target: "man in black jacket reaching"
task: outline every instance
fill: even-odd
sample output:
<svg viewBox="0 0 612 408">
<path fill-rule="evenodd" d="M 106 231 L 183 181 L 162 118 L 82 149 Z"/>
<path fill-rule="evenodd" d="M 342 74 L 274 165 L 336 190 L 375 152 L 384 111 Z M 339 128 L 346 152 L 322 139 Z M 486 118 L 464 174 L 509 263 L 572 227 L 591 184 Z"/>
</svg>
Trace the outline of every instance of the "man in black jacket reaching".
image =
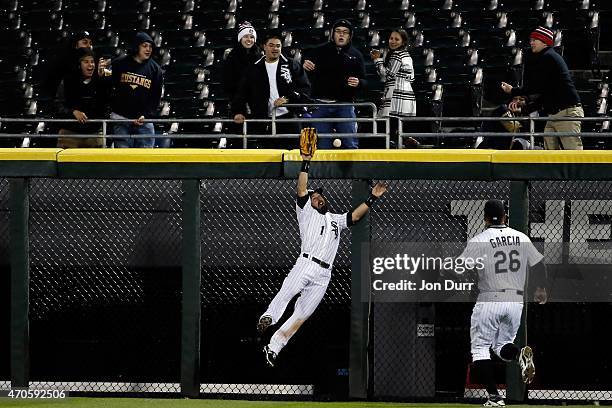
<svg viewBox="0 0 612 408">
<path fill-rule="evenodd" d="M 553 49 L 554 41 L 553 32 L 545 27 L 537 27 L 530 35 L 530 43 L 532 54 L 532 58 L 525 63 L 525 85 L 521 88 L 515 87 L 503 81 L 501 85 L 503 91 L 514 96 L 511 108 L 522 108 L 528 103 L 535 101 L 540 104 L 545 114 L 555 118 L 567 117 L 571 119 L 564 121 L 547 121 L 544 133 L 563 132 L 570 132 L 578 134 L 570 137 L 544 136 L 544 145 L 546 150 L 583 150 L 583 145 L 579 134 L 581 130 L 581 122 L 570 118 L 584 117 L 584 113 L 578 93 L 573 82 L 567 65 L 562 57 Z"/>
</svg>

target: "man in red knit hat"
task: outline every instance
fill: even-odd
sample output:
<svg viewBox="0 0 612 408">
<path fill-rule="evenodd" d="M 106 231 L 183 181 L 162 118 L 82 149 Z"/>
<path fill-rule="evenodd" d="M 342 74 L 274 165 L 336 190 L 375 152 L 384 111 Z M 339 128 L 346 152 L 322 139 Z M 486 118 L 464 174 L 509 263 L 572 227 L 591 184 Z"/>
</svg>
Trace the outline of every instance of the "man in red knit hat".
<svg viewBox="0 0 612 408">
<path fill-rule="evenodd" d="M 515 97 L 510 105 L 514 107 L 522 107 L 531 102 L 535 102 L 545 114 L 551 117 L 566 117 L 571 118 L 584 117 L 584 113 L 579 96 L 571 77 L 567 65 L 562 57 L 553 49 L 554 41 L 553 31 L 547 28 L 539 26 L 530 35 L 530 42 L 532 57 L 526 62 L 523 88 L 515 87 L 503 81 L 501 85 L 503 91 Z M 576 120 L 569 120 L 565 121 L 547 121 L 544 133 L 563 132 L 576 133 L 576 136 L 544 136 L 544 145 L 546 150 L 582 150 L 583 146 L 579 134 L 581 130 L 581 122 Z"/>
</svg>

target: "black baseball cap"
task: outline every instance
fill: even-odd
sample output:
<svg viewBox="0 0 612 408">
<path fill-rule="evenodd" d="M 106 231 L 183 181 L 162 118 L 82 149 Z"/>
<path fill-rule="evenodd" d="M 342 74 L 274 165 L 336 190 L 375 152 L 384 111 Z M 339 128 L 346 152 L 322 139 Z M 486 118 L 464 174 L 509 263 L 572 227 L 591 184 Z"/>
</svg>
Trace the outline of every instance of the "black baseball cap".
<svg viewBox="0 0 612 408">
<path fill-rule="evenodd" d="M 493 199 L 486 202 L 484 209 L 484 213 L 485 217 L 490 219 L 496 223 L 501 224 L 506 213 L 505 210 L 505 205 L 501 200 Z"/>
<path fill-rule="evenodd" d="M 92 40 L 92 37 L 88 31 L 82 30 L 81 31 L 77 31 L 72 33 L 69 38 L 69 42 L 72 47 L 76 47 L 77 43 L 81 40 L 86 38 Z"/>
<path fill-rule="evenodd" d="M 81 31 L 77 31 L 72 34 L 72 38 L 74 41 L 78 41 L 85 38 L 92 39 L 92 37 L 90 33 L 88 31 L 84 30 L 79 30 Z"/>
<path fill-rule="evenodd" d="M 350 33 L 352 37 L 353 30 L 353 26 L 351 22 L 349 20 L 345 19 L 339 19 L 333 24 L 332 28 L 332 32 L 338 27 L 343 27 L 347 28 L 350 32 Z"/>
<path fill-rule="evenodd" d="M 317 193 L 323 197 L 326 202 L 327 200 L 327 199 L 323 193 L 323 188 L 321 187 L 319 187 L 315 189 L 309 189 L 308 191 L 308 195 L 311 196 L 315 193 Z"/>
</svg>

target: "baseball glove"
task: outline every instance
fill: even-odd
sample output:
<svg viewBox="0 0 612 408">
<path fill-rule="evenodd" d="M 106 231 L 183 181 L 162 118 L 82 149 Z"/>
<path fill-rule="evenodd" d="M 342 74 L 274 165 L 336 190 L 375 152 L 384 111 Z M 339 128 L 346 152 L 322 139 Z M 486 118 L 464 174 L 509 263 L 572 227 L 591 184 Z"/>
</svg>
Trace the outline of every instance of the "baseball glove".
<svg viewBox="0 0 612 408">
<path fill-rule="evenodd" d="M 305 128 L 301 130 L 300 139 L 300 152 L 304 155 L 313 156 L 317 148 L 317 142 L 318 138 L 316 128 Z"/>
<path fill-rule="evenodd" d="M 518 121 L 501 121 L 501 123 L 505 129 L 509 132 L 514 133 L 520 132 L 522 126 L 520 122 Z M 508 110 L 501 116 L 511 118 L 515 116 L 512 111 Z"/>
</svg>

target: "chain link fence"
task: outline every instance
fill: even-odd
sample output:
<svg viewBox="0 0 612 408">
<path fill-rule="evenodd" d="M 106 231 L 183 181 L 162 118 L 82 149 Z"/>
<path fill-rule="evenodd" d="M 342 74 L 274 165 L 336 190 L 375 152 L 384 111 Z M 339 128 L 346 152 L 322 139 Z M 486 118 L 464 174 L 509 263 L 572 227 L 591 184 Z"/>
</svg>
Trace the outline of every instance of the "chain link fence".
<svg viewBox="0 0 612 408">
<path fill-rule="evenodd" d="M 31 253 L 30 312 L 31 380 L 42 382 L 79 382 L 81 388 L 101 391 L 122 392 L 134 390 L 132 383 L 177 383 L 180 377 L 181 181 L 163 180 L 76 180 L 32 179 L 30 196 L 30 243 Z M 179 392 L 179 386 L 172 388 L 149 387 L 150 392 Z"/>
<path fill-rule="evenodd" d="M 527 342 L 534 347 L 537 369 L 536 382 L 530 386 L 528 398 L 543 400 L 612 400 L 612 359 L 608 353 L 604 322 L 608 320 L 612 310 L 611 303 L 590 299 L 592 288 L 604 290 L 609 276 L 612 211 L 612 183 L 575 181 L 558 182 L 542 181 L 530 184 L 530 235 L 535 241 L 546 242 L 544 250 L 552 282 L 551 299 L 547 305 L 528 304 Z M 445 395 L 462 395 L 465 386 L 472 387 L 466 371 L 470 361 L 469 331 L 472 303 L 372 303 L 373 335 L 372 396 L 379 399 L 438 397 Z M 392 192 L 374 209 L 372 217 L 372 243 L 466 241 L 482 229 L 482 203 L 490 198 L 509 199 L 509 182 L 393 181 L 388 183 Z M 564 300 L 563 286 L 574 289 L 572 295 L 581 298 L 582 302 Z M 600 270 L 591 267 L 589 276 L 575 264 L 599 264 Z M 465 390 L 471 397 L 486 396 L 485 390 Z M 572 350 L 578 350 L 580 358 L 572 358 Z"/>
<path fill-rule="evenodd" d="M 347 382 L 350 303 L 350 231 L 344 232 L 333 269 L 332 278 L 323 301 L 279 356 L 275 370 L 266 370 L 262 350 L 277 326 L 267 331 L 263 338 L 257 338 L 256 325 L 257 321 L 279 289 L 300 253 L 299 232 L 295 209 L 296 180 L 202 180 L 201 185 L 202 270 L 202 354 L 201 363 L 202 383 L 224 383 L 204 389 L 206 393 L 303 394 L 315 386 L 318 394 L 332 392 L 334 382 Z M 333 212 L 350 211 L 351 180 L 316 180 L 310 184 L 323 187 Z M 288 386 L 263 388 L 259 384 L 280 384 Z M 293 309 L 293 301 L 287 308 L 284 318 L 288 317 Z"/>
<path fill-rule="evenodd" d="M 0 380 L 8 380 L 10 377 L 10 311 L 11 293 L 9 241 L 9 184 L 7 179 L 0 178 L 0 328 L 0 368 Z"/>
<path fill-rule="evenodd" d="M 32 179 L 30 197 L 30 303 L 31 385 L 87 392 L 136 393 L 180 391 L 181 253 L 181 182 L 168 180 L 74 180 Z M 206 396 L 226 394 L 287 398 L 292 395 L 333 395 L 348 385 L 348 371 L 351 274 L 350 229 L 343 233 L 331 280 L 323 302 L 279 356 L 276 370 L 265 370 L 262 350 L 273 330 L 260 339 L 256 332 L 256 322 L 280 287 L 300 252 L 299 232 L 295 212 L 295 180 L 207 179 L 200 181 L 202 254 L 200 391 Z M 371 303 L 370 394 L 375 399 L 438 398 L 445 395 L 463 397 L 469 360 L 469 321 L 473 303 Z M 612 399 L 611 363 L 604 330 L 612 308 L 609 302 L 585 302 L 528 305 L 528 341 L 536 350 L 537 382 L 530 388 L 530 399 Z M 371 240 L 374 245 L 389 242 L 464 242 L 483 229 L 482 208 L 489 198 L 510 199 L 510 182 L 408 180 L 387 182 L 390 192 L 373 209 L 371 216 Z M 608 255 L 612 217 L 612 182 L 565 182 L 537 181 L 530 185 L 530 235 L 537 241 L 579 244 L 591 259 Z M 8 182 L 0 178 L 0 256 L 5 307 L 0 322 L 9 328 L 10 276 L 8 268 Z M 351 180 L 312 180 L 311 187 L 323 187 L 334 213 L 351 210 Z M 567 262 L 573 255 L 571 247 L 553 247 L 544 251 L 557 283 L 564 280 L 579 283 L 581 279 Z M 0 354 L 0 381 L 9 377 L 9 353 Z M 0 332 L 0 347 L 9 351 L 8 330 Z M 289 304 L 285 319 L 294 307 Z"/>
<path fill-rule="evenodd" d="M 612 357 L 608 350 L 607 323 L 612 315 L 612 304 L 592 297 L 598 289 L 610 279 L 612 252 L 610 248 L 612 215 L 612 182 L 594 181 L 535 181 L 530 184 L 530 234 L 535 240 L 544 241 L 546 245 L 544 253 L 551 282 L 549 303 L 543 306 L 530 304 L 528 314 L 528 342 L 533 345 L 537 367 L 536 381 L 529 393 L 530 398 L 580 400 L 612 400 Z M 566 287 L 571 287 L 575 299 L 580 301 L 563 301 L 568 295 Z M 580 264 L 587 264 L 591 267 L 585 271 Z M 570 245 L 555 245 L 562 242 Z"/>
<path fill-rule="evenodd" d="M 375 398 L 399 398 L 432 397 L 441 392 L 462 395 L 466 370 L 469 363 L 469 321 L 472 307 L 471 303 L 373 303 L 373 352 L 372 391 Z M 464 242 L 483 229 L 482 212 L 484 202 L 490 198 L 509 199 L 510 182 L 439 181 L 411 180 L 407 181 L 387 181 L 390 193 L 374 207 L 371 218 L 371 240 L 373 244 L 390 243 L 408 243 Z"/>
</svg>

